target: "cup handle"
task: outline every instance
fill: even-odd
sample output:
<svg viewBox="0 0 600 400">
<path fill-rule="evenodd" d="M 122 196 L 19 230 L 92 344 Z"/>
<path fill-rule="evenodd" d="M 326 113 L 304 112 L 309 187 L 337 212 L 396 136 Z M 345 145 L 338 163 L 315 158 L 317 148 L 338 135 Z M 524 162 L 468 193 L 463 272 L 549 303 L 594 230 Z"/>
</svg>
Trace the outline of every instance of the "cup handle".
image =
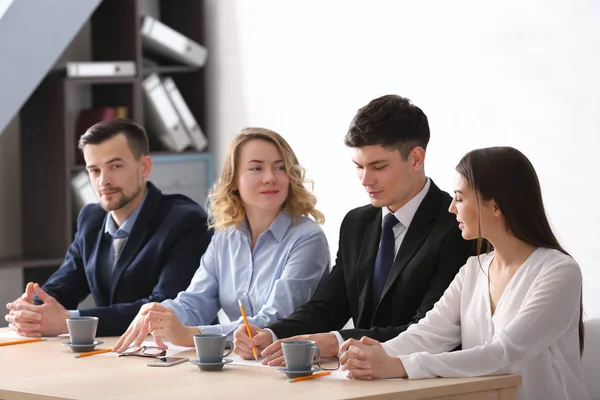
<svg viewBox="0 0 600 400">
<path fill-rule="evenodd" d="M 316 363 L 318 363 L 320 359 L 320 350 L 317 346 L 313 347 L 313 364 Z"/>
<path fill-rule="evenodd" d="M 233 342 L 230 340 L 225 340 L 224 345 L 224 350 L 225 352 L 225 348 L 229 345 L 229 350 L 227 353 L 223 354 L 223 357 L 226 357 L 232 353 L 234 346 Z"/>
</svg>

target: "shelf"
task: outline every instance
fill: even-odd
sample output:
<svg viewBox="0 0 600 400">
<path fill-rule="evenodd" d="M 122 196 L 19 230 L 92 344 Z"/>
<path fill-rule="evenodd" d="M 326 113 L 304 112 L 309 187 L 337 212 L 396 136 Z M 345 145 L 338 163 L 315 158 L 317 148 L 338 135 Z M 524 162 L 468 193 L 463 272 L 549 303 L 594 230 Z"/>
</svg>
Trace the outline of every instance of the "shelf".
<svg viewBox="0 0 600 400">
<path fill-rule="evenodd" d="M 130 77 L 93 77 L 77 78 L 71 77 L 65 78 L 66 81 L 73 84 L 132 84 L 136 82 L 137 78 L 134 76 Z"/>
<path fill-rule="evenodd" d="M 55 267 L 60 266 L 63 262 L 65 258 L 51 257 L 9 257 L 5 258 L 0 258 L 0 269 L 6 268 L 23 267 L 21 268 L 36 267 Z"/>
<path fill-rule="evenodd" d="M 194 161 L 203 160 L 210 161 L 212 158 L 212 154 L 208 152 L 195 152 L 191 151 L 178 153 L 172 152 L 162 151 L 157 152 L 152 152 L 151 156 L 154 162 L 177 162 Z"/>
<path fill-rule="evenodd" d="M 140 15 L 147 12 L 194 42 L 205 43 L 202 22 L 206 5 L 203 0 L 157 0 L 155 6 L 139 0 L 107 0 L 101 2 L 95 11 L 57 61 L 56 67 L 51 70 L 21 108 L 20 117 L 21 241 L 22 256 L 0 259 L 0 268 L 24 269 L 28 274 L 38 273 L 42 276 L 62 264 L 64 255 L 73 239 L 76 227 L 76 218 L 71 177 L 77 173 L 86 173 L 84 162 L 77 163 L 76 140 L 81 132 L 76 128 L 80 110 L 103 107 L 127 107 L 127 117 L 146 128 L 150 125 L 144 117 L 144 93 L 142 80 L 151 73 L 172 76 L 183 98 L 200 127 L 208 126 L 206 119 L 206 106 L 205 69 L 166 59 L 145 59 L 142 50 L 140 32 Z M 212 185 L 213 170 L 211 153 L 195 151 L 191 146 L 184 152 L 150 151 L 155 163 L 153 179 L 160 182 L 158 187 L 171 193 L 181 191 L 199 203 L 204 203 L 206 193 Z M 136 66 L 135 76 L 112 76 L 67 77 L 64 65 L 69 62 L 84 62 L 89 61 L 107 62 L 122 61 L 134 62 Z M 189 176 L 194 177 L 193 185 L 174 185 Z M 40 187 L 47 188 L 42 202 L 39 197 Z M 46 279 L 34 278 L 42 284 Z"/>
<path fill-rule="evenodd" d="M 177 65 L 170 65 L 166 66 L 160 65 L 154 66 L 142 66 L 142 74 L 145 76 L 152 74 L 150 73 L 165 74 L 192 73 L 198 71 L 200 67 L 187 66 Z"/>
</svg>

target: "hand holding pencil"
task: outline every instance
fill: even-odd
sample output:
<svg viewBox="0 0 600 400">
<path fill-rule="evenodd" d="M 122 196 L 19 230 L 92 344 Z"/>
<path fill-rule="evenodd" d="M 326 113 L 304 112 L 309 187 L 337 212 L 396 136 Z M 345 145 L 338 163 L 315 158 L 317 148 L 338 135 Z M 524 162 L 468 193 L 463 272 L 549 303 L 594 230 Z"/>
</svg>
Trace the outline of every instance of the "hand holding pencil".
<svg viewBox="0 0 600 400">
<path fill-rule="evenodd" d="M 252 341 L 253 337 L 250 326 L 248 322 L 244 307 L 243 306 L 242 301 L 238 298 L 238 302 L 240 309 L 248 335 Z M 258 363 L 258 353 L 256 348 L 253 344 L 252 349 L 255 359 Z"/>
</svg>

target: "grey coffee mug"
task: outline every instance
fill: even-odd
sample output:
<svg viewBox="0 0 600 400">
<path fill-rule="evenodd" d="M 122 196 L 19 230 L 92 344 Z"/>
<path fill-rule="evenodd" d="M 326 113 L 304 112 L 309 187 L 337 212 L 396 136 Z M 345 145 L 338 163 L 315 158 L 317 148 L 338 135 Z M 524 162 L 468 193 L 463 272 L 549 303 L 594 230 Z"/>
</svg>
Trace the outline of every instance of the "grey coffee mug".
<svg viewBox="0 0 600 400">
<path fill-rule="evenodd" d="M 86 345 L 93 344 L 95 340 L 98 322 L 98 317 L 88 316 L 83 316 L 81 317 L 71 317 L 66 320 L 71 343 L 74 345 Z"/>
<path fill-rule="evenodd" d="M 229 356 L 233 350 L 233 342 L 226 339 L 226 335 L 222 334 L 196 334 L 194 337 L 194 341 L 199 363 L 217 363 L 222 362 L 223 357 Z M 226 353 L 226 346 L 229 346 L 229 349 Z"/>
<path fill-rule="evenodd" d="M 290 371 L 310 371 L 314 362 L 318 362 L 320 355 L 320 351 L 316 344 L 316 342 L 311 340 L 294 340 L 290 341 L 286 341 L 282 342 L 282 349 L 287 370 Z"/>
</svg>

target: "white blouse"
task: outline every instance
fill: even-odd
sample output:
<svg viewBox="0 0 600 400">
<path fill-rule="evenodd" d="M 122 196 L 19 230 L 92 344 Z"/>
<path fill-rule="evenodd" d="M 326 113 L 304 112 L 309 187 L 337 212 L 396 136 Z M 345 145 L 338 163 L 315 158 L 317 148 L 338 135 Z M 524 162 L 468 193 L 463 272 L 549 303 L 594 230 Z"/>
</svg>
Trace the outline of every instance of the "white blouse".
<svg viewBox="0 0 600 400">
<path fill-rule="evenodd" d="M 477 257 L 470 257 L 442 297 L 420 322 L 412 325 L 397 337 L 382 344 L 385 350 L 390 356 L 399 356 L 410 379 L 441 377 L 467 377 L 506 374 L 521 374 L 523 383 L 519 389 L 519 399 L 573 400 L 588 399 L 580 356 L 578 332 L 582 278 L 579 266 L 572 258 L 552 249 L 537 248 L 517 271 L 506 287 L 492 317 L 487 274 L 495 253 L 481 255 L 479 264 Z M 450 352 L 461 343 L 463 350 Z"/>
</svg>

